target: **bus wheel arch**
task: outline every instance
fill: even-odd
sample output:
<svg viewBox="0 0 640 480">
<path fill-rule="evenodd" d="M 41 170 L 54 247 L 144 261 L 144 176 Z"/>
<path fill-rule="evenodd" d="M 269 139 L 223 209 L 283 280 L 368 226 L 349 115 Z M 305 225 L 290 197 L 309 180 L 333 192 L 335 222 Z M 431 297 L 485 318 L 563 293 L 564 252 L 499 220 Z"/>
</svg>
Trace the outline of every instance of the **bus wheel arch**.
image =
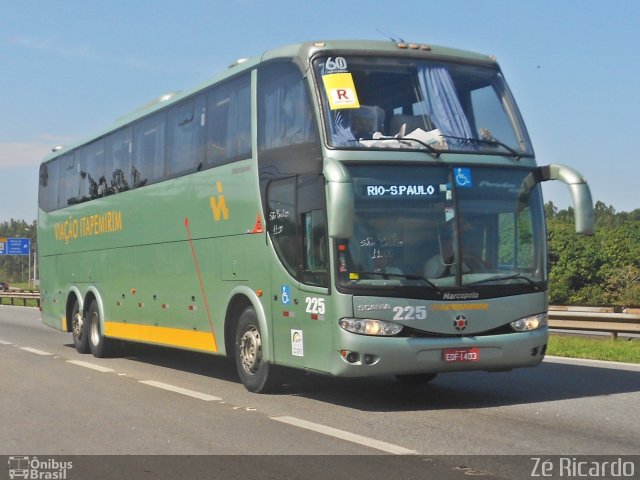
<svg viewBox="0 0 640 480">
<path fill-rule="evenodd" d="M 233 356 L 240 380 L 247 390 L 256 393 L 265 393 L 276 390 L 280 385 L 277 368 L 270 362 L 268 335 L 266 320 L 260 303 L 254 304 L 248 296 L 241 294 L 237 294 L 231 298 L 225 320 L 225 345 L 227 356 Z"/>
<path fill-rule="evenodd" d="M 235 349 L 235 337 L 237 328 L 237 324 L 241 315 L 247 308 L 252 307 L 255 311 L 263 337 L 263 353 L 266 360 L 271 360 L 273 356 L 270 343 L 268 336 L 270 330 L 268 326 L 266 316 L 260 300 L 255 291 L 245 286 L 240 286 L 232 291 L 227 302 L 227 308 L 225 316 L 224 331 L 224 341 L 226 356 L 233 357 Z"/>
<path fill-rule="evenodd" d="M 85 322 L 87 326 L 89 350 L 97 358 L 102 358 L 112 356 L 115 352 L 115 341 L 104 336 L 104 311 L 101 297 L 95 289 L 91 286 L 85 297 L 84 306 L 85 304 L 84 314 Z"/>
</svg>

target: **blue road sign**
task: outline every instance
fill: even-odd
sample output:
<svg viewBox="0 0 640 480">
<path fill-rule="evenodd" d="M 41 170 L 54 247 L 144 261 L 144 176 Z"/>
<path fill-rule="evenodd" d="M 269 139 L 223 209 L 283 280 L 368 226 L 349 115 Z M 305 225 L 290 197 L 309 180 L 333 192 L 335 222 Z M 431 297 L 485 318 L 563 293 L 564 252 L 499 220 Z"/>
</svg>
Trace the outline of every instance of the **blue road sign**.
<svg viewBox="0 0 640 480">
<path fill-rule="evenodd" d="M 0 248 L 0 255 L 30 255 L 30 239 L 26 238 L 8 238 L 6 243 L 2 244 L 4 248 Z"/>
</svg>

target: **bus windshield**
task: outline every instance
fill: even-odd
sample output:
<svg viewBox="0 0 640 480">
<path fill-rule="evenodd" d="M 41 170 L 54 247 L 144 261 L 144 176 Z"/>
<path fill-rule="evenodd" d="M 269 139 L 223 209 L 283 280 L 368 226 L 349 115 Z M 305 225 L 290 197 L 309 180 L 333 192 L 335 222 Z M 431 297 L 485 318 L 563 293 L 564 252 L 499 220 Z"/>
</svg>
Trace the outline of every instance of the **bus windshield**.
<svg viewBox="0 0 640 480">
<path fill-rule="evenodd" d="M 353 238 L 337 242 L 338 282 L 342 287 L 376 289 L 420 288 L 425 292 L 464 287 L 472 288 L 493 286 L 495 291 L 539 289 L 546 280 L 544 243 L 545 239 L 544 220 L 539 186 L 533 186 L 531 170 L 498 168 L 433 166 L 415 167 L 366 165 L 349 167 L 355 189 L 355 221 Z"/>
<path fill-rule="evenodd" d="M 516 106 L 498 67 L 449 62 L 362 56 L 318 57 L 313 64 L 322 95 L 327 141 L 330 147 L 361 149 L 403 149 L 424 150 L 438 154 L 443 152 L 490 153 L 519 157 L 532 155 L 532 147 Z"/>
</svg>

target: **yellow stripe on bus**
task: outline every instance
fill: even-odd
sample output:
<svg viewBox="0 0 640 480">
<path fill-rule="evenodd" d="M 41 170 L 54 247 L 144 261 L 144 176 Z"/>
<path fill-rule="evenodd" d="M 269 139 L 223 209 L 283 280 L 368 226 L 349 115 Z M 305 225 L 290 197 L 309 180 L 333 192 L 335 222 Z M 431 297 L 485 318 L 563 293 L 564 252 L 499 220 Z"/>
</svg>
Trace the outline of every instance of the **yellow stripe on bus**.
<svg viewBox="0 0 640 480">
<path fill-rule="evenodd" d="M 117 338 L 124 340 L 138 341 L 185 348 L 202 351 L 211 352 L 217 352 L 217 347 L 214 335 L 210 332 L 201 332 L 189 330 L 155 326 L 114 322 L 105 322 L 105 336 Z"/>
</svg>

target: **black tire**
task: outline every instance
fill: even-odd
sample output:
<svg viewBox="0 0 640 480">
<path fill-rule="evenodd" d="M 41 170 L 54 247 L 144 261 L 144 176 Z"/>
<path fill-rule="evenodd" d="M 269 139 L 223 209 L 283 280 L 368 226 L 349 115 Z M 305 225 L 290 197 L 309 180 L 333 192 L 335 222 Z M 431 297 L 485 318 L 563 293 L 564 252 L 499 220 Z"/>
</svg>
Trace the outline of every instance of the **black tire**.
<svg viewBox="0 0 640 480">
<path fill-rule="evenodd" d="M 86 318 L 79 318 L 79 306 L 77 300 L 73 305 L 71 317 L 71 329 L 74 346 L 77 351 L 82 354 L 86 354 L 90 352 L 88 337 L 89 337 L 89 325 L 86 320 Z"/>
<path fill-rule="evenodd" d="M 251 307 L 247 307 L 240 316 L 236 327 L 235 346 L 235 360 L 238 374 L 242 383 L 248 391 L 255 393 L 264 393 L 273 392 L 280 388 L 281 384 L 278 379 L 278 373 L 273 365 L 264 361 L 260 327 L 255 310 Z"/>
<path fill-rule="evenodd" d="M 115 352 L 115 346 L 114 341 L 104 337 L 100 323 L 100 316 L 98 306 L 95 299 L 91 301 L 91 302 L 87 311 L 85 322 L 88 327 L 88 340 L 90 351 L 97 358 L 103 358 L 113 356 Z"/>
<path fill-rule="evenodd" d="M 404 384 L 410 385 L 414 385 L 425 384 L 430 382 L 437 377 L 437 373 L 426 373 L 424 374 L 416 374 L 396 375 L 397 380 Z"/>
</svg>

